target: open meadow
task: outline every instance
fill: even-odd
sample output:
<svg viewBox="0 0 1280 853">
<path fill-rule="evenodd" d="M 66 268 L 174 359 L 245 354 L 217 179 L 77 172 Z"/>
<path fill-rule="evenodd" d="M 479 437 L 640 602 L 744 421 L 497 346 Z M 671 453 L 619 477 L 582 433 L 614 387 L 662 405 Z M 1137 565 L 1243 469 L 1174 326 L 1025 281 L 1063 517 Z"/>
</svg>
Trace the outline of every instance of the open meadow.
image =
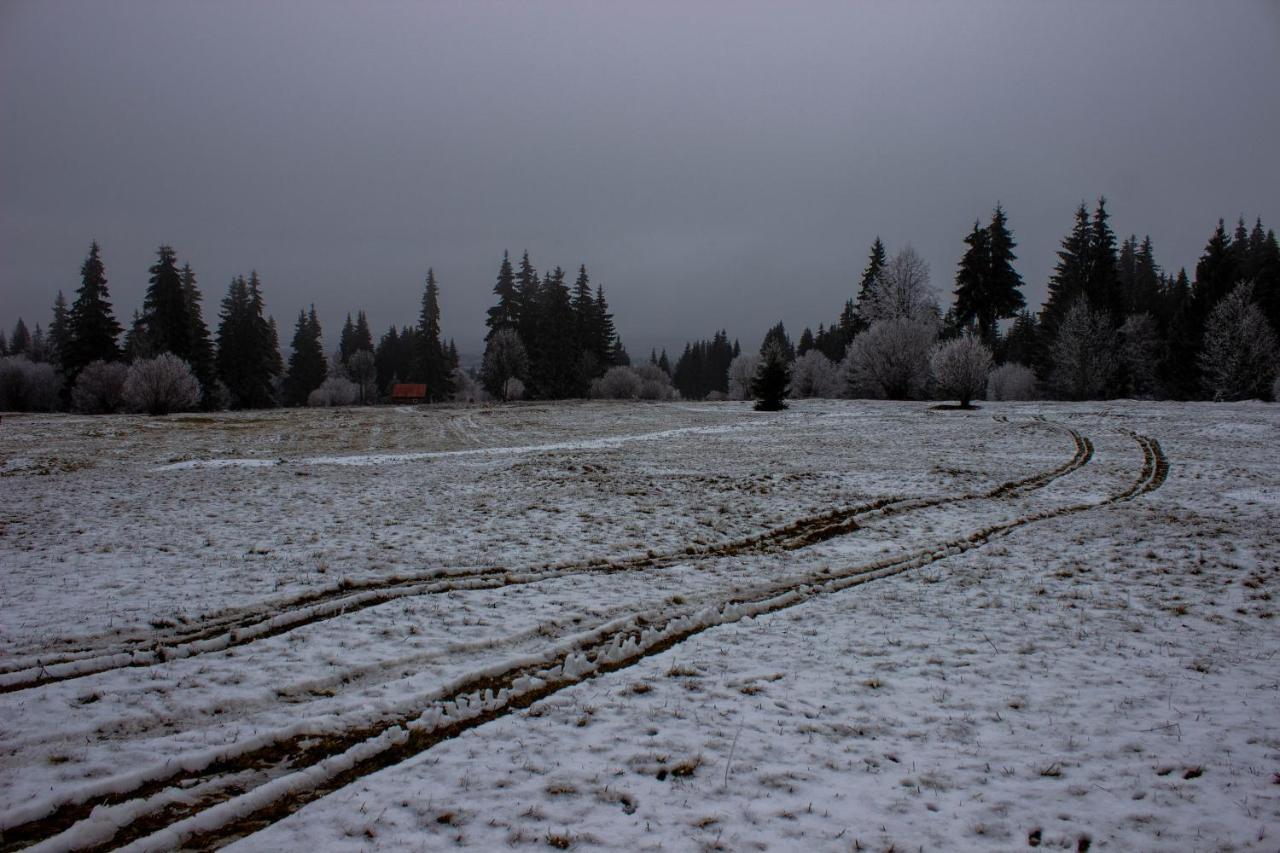
<svg viewBox="0 0 1280 853">
<path fill-rule="evenodd" d="M 297 410 L 164 416 L 5 415 L 0 441 L 0 850 L 232 848 L 242 850 L 606 849 L 611 850 L 972 850 L 1277 850 L 1280 829 L 1280 405 L 1257 403 L 988 403 L 973 411 L 936 411 L 925 403 L 797 400 L 785 413 L 755 413 L 746 403 L 585 403 Z"/>
</svg>

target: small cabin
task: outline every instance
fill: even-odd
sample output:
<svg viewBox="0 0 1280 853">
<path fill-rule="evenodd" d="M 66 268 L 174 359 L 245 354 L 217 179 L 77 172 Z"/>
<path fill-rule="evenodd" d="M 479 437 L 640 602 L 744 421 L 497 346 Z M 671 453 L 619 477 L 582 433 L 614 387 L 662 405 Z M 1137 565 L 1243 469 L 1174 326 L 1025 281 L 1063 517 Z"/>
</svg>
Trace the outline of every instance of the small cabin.
<svg viewBox="0 0 1280 853">
<path fill-rule="evenodd" d="M 427 384 L 405 383 L 397 383 L 392 387 L 391 398 L 393 403 L 425 403 L 427 396 Z"/>
</svg>

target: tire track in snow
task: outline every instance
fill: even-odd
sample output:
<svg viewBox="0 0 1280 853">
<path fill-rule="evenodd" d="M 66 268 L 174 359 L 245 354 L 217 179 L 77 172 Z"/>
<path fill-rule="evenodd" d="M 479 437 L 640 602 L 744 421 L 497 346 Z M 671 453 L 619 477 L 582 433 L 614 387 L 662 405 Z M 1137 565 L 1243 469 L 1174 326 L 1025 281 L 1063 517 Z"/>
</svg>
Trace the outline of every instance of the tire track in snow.
<svg viewBox="0 0 1280 853">
<path fill-rule="evenodd" d="M 83 648 L 61 655 L 42 655 L 20 661 L 0 673 L 0 695 L 123 668 L 142 667 L 218 652 L 293 631 L 304 626 L 367 609 L 402 598 L 537 583 L 570 575 L 658 569 L 681 563 L 747 554 L 795 550 L 855 531 L 867 516 L 884 517 L 967 501 L 1013 496 L 1040 487 L 1088 463 L 1094 450 L 1090 441 L 1071 427 L 1037 421 L 1037 425 L 1065 431 L 1075 444 L 1075 453 L 1064 465 L 983 491 L 949 496 L 915 497 L 893 496 L 802 518 L 756 535 L 708 546 L 690 546 L 659 554 L 649 554 L 616 560 L 600 560 L 517 569 L 495 566 L 456 571 L 444 569 L 416 575 L 386 577 L 341 584 L 281 602 L 212 616 L 191 627 L 112 646 Z"/>
<path fill-rule="evenodd" d="M 276 822 L 306 804 L 371 773 L 406 760 L 462 732 L 525 707 L 590 677 L 629 667 L 710 628 L 783 610 L 822 596 L 921 567 L 973 549 L 1027 525 L 1132 499 L 1158 488 L 1168 475 L 1168 462 L 1156 440 L 1132 433 L 1144 456 L 1141 472 L 1130 487 L 1099 501 L 1055 507 L 979 528 L 966 536 L 890 558 L 763 585 L 733 595 L 710 607 L 668 607 L 615 620 L 561 641 L 539 655 L 498 664 L 460 678 L 408 704 L 415 706 L 396 717 L 353 727 L 276 732 L 230 749 L 183 757 L 125 782 L 96 782 L 41 815 L 21 824 L 6 815 L 0 850 L 19 849 L 35 842 L 37 850 L 108 849 L 123 844 L 136 851 L 189 847 L 212 850 Z"/>
</svg>

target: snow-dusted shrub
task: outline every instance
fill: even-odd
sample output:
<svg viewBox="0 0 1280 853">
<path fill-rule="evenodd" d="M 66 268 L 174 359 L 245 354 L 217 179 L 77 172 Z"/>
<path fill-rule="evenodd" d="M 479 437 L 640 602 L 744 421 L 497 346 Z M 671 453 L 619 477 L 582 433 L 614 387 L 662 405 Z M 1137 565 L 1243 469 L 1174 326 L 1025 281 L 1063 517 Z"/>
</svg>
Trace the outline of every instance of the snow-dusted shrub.
<svg viewBox="0 0 1280 853">
<path fill-rule="evenodd" d="M 638 396 L 641 382 L 640 378 L 630 367 L 616 366 L 611 368 L 602 376 L 593 381 L 590 390 L 590 397 L 600 399 L 634 399 Z"/>
<path fill-rule="evenodd" d="M 841 396 L 842 384 L 837 366 L 821 352 L 812 348 L 797 358 L 792 364 L 790 389 L 792 398 L 835 398 Z"/>
<path fill-rule="evenodd" d="M 706 395 L 705 400 L 709 402 L 716 402 L 728 400 L 729 398 L 727 394 L 718 390 L 715 390 L 710 392 Z"/>
<path fill-rule="evenodd" d="M 454 390 L 453 400 L 457 402 L 471 403 L 480 402 L 485 399 L 486 394 L 477 381 L 468 373 L 460 368 L 455 368 L 452 373 L 452 378 Z"/>
<path fill-rule="evenodd" d="M 989 349 L 976 337 L 963 337 L 937 344 L 931 354 L 930 367 L 935 389 L 941 396 L 958 399 L 961 406 L 967 408 L 973 399 L 982 397 L 992 365 L 992 355 Z"/>
<path fill-rule="evenodd" d="M 121 362 L 106 362 L 98 359 L 86 366 L 80 373 L 73 387 L 71 397 L 72 407 L 78 412 L 89 414 L 104 414 L 118 412 L 124 404 L 123 390 L 129 369 L 127 365 Z"/>
<path fill-rule="evenodd" d="M 1033 371 L 1024 365 L 1010 362 L 995 368 L 989 375 L 987 386 L 986 399 L 994 401 L 1008 401 L 1031 400 L 1038 398 L 1036 377 Z"/>
<path fill-rule="evenodd" d="M 637 397 L 644 400 L 670 400 L 674 398 L 675 392 L 670 375 L 658 365 L 646 363 L 632 368 L 640 382 Z"/>
<path fill-rule="evenodd" d="M 171 353 L 165 352 L 153 358 L 137 360 L 130 366 L 123 388 L 124 401 L 129 408 L 152 415 L 163 415 L 172 412 L 192 409 L 198 406 L 201 398 L 201 388 L 188 363 Z"/>
<path fill-rule="evenodd" d="M 751 386 L 758 367 L 759 355 L 755 353 L 742 352 L 739 356 L 733 359 L 728 368 L 728 398 L 734 400 L 746 400 L 752 398 Z"/>
<path fill-rule="evenodd" d="M 1263 397 L 1271 387 L 1276 368 L 1276 337 L 1268 322 L 1254 301 L 1252 282 L 1238 285 L 1213 308 L 1206 323 L 1203 349 L 1198 359 L 1205 389 L 1215 400 L 1229 401 Z"/>
<path fill-rule="evenodd" d="M 488 392 L 503 401 L 521 398 L 525 387 L 519 377 L 527 374 L 529 365 L 528 353 L 518 334 L 513 329 L 500 329 L 490 338 L 485 351 L 481 373 L 481 381 Z"/>
<path fill-rule="evenodd" d="M 61 378 L 51 364 L 44 362 L 32 362 L 25 354 L 0 358 L 0 410 L 29 411 L 50 411 L 57 407 L 61 388 Z"/>
<path fill-rule="evenodd" d="M 503 385 L 504 392 L 503 399 L 507 401 L 514 401 L 523 399 L 526 392 L 526 388 L 524 384 L 520 379 L 513 376 L 508 378 Z"/>
<path fill-rule="evenodd" d="M 309 394 L 307 404 L 312 407 L 341 406 L 349 406 L 354 404 L 359 398 L 360 391 L 358 386 L 346 378 L 330 376 L 316 389 Z"/>
<path fill-rule="evenodd" d="M 851 396 L 894 399 L 915 399 L 924 395 L 928 382 L 931 349 L 937 337 L 937 323 L 931 316 L 916 321 L 905 317 L 877 321 L 864 333 L 856 337 L 850 345 L 841 369 Z"/>
<path fill-rule="evenodd" d="M 1086 297 L 1081 296 L 1070 306 L 1058 329 L 1052 345 L 1052 383 L 1056 393 L 1061 397 L 1074 400 L 1097 399 L 1106 395 L 1113 385 L 1117 369 L 1115 335 L 1108 317 L 1105 313 L 1092 310 Z"/>
</svg>

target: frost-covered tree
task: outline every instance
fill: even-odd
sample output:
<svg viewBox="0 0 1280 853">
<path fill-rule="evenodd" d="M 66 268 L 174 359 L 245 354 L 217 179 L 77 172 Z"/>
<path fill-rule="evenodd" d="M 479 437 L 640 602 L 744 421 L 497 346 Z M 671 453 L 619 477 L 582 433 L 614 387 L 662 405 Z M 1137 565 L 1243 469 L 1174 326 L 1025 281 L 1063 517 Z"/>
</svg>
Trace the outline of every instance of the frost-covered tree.
<svg viewBox="0 0 1280 853">
<path fill-rule="evenodd" d="M 993 401 L 1012 401 L 1037 399 L 1037 381 L 1034 371 L 1025 365 L 1017 363 L 1007 363 L 994 369 L 988 377 L 986 398 Z"/>
<path fill-rule="evenodd" d="M 359 397 L 360 391 L 359 387 L 348 379 L 338 376 L 330 376 L 308 395 L 307 403 L 309 407 L 347 406 L 354 405 Z"/>
<path fill-rule="evenodd" d="M 152 415 L 164 415 L 176 411 L 188 410 L 198 406 L 201 399 L 201 387 L 189 364 L 170 352 L 164 352 L 154 358 L 137 360 L 130 366 L 123 389 L 123 396 L 126 403 L 132 409 Z"/>
<path fill-rule="evenodd" d="M 83 368 L 76 380 L 71 395 L 72 406 L 75 411 L 86 414 L 107 414 L 119 411 L 124 405 L 124 388 L 129 368 L 123 362 L 107 362 L 99 360 L 91 363 Z"/>
<path fill-rule="evenodd" d="M 728 368 L 728 397 L 733 400 L 746 400 L 751 398 L 751 386 L 760 358 L 758 354 L 746 352 L 742 352 L 733 359 Z"/>
<path fill-rule="evenodd" d="M 24 353 L 0 358 L 0 410 L 25 411 L 51 411 L 58 406 L 62 384 L 61 377 L 51 363 L 33 362 Z"/>
<path fill-rule="evenodd" d="M 937 298 L 930 285 L 929 266 L 909 244 L 893 256 L 878 273 L 868 305 L 859 307 L 860 315 L 870 324 L 883 320 L 906 319 L 912 321 L 931 320 L 935 322 L 940 314 Z"/>
<path fill-rule="evenodd" d="M 902 400 L 923 397 L 928 381 L 931 349 L 937 337 L 937 322 L 935 317 L 926 315 L 922 320 L 902 317 L 877 321 L 863 334 L 853 340 L 841 369 L 851 396 Z"/>
<path fill-rule="evenodd" d="M 774 340 L 767 343 L 761 355 L 751 386 L 752 392 L 756 399 L 755 411 L 777 411 L 787 408 L 784 401 L 788 393 L 791 375 L 789 353 L 782 342 Z"/>
<path fill-rule="evenodd" d="M 492 333 L 487 345 L 482 368 L 482 380 L 486 390 L 495 397 L 505 402 L 511 399 L 519 399 L 514 394 L 516 387 L 515 382 L 519 383 L 520 396 L 523 395 L 524 385 L 522 377 L 527 373 L 529 366 L 528 354 L 517 332 L 511 328 L 500 328 Z"/>
<path fill-rule="evenodd" d="M 1237 400 L 1264 397 L 1269 390 L 1276 370 L 1277 348 L 1275 333 L 1254 301 L 1252 282 L 1238 285 L 1220 301 L 1210 314 L 1205 327 L 1204 344 L 1199 360 L 1205 391 L 1216 400 Z"/>
<path fill-rule="evenodd" d="M 467 403 L 474 403 L 482 401 L 485 396 L 482 387 L 471 374 L 459 368 L 454 368 L 452 378 L 454 390 L 453 401 Z"/>
<path fill-rule="evenodd" d="M 833 398 L 841 396 L 842 384 L 837 366 L 820 351 L 816 349 L 808 349 L 793 362 L 791 380 L 791 396 L 795 398 Z"/>
<path fill-rule="evenodd" d="M 958 398 L 962 408 L 970 408 L 972 400 L 981 396 L 985 390 L 993 362 L 991 351 L 979 339 L 972 337 L 963 337 L 937 344 L 932 352 L 930 366 L 934 384 L 937 391 L 950 398 Z"/>
<path fill-rule="evenodd" d="M 1061 321 L 1051 350 L 1052 382 L 1056 393 L 1061 397 L 1074 400 L 1097 399 L 1104 397 L 1113 385 L 1117 367 L 1115 337 L 1108 313 L 1093 310 L 1087 296 L 1080 296 L 1069 308 Z"/>
<path fill-rule="evenodd" d="M 358 390 L 358 398 L 361 405 L 373 402 L 376 397 L 376 382 L 377 374 L 374 354 L 369 349 L 358 349 L 348 358 L 346 369 L 351 382 L 355 384 Z"/>
<path fill-rule="evenodd" d="M 675 396 L 675 390 L 671 382 L 671 378 L 658 364 L 643 364 L 631 368 L 639 379 L 639 386 L 637 390 L 637 398 L 643 400 L 672 400 Z"/>
</svg>

